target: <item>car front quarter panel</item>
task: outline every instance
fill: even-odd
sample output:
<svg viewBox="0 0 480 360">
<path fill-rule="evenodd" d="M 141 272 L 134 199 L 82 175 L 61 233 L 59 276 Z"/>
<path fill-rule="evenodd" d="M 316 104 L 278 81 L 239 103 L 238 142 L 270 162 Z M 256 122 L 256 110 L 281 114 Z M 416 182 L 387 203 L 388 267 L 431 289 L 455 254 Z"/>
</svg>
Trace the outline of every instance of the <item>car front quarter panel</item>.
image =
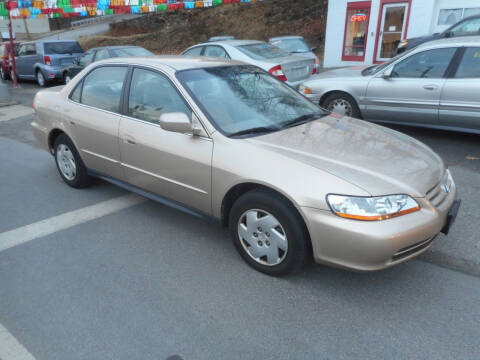
<svg viewBox="0 0 480 360">
<path fill-rule="evenodd" d="M 214 138 L 215 143 L 212 162 L 212 196 L 213 216 L 221 218 L 221 208 L 224 197 L 230 189 L 237 185 L 247 183 L 256 184 L 270 188 L 280 193 L 292 202 L 298 209 L 303 206 L 326 210 L 330 210 L 325 200 L 328 193 L 338 193 L 362 196 L 369 196 L 370 194 L 356 186 L 327 172 L 321 170 L 258 145 L 245 139 L 229 139 L 216 132 Z"/>
</svg>

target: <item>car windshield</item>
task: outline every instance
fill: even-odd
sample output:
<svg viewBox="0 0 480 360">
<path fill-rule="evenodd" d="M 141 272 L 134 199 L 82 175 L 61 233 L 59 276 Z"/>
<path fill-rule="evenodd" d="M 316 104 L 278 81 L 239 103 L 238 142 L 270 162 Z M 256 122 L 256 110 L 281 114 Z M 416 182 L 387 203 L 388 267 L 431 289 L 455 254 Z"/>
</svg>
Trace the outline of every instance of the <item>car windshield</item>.
<svg viewBox="0 0 480 360">
<path fill-rule="evenodd" d="M 285 51 L 291 53 L 296 53 L 309 52 L 311 51 L 309 47 L 305 41 L 303 39 L 299 38 L 295 38 L 291 39 L 284 39 L 272 41 L 272 45 L 276 46 Z"/>
<path fill-rule="evenodd" d="M 277 131 L 325 116 L 327 112 L 306 99 L 300 94 L 266 72 L 254 66 L 230 66 L 185 70 L 178 72 L 177 77 L 218 130 L 228 136 L 246 136 Z"/>
<path fill-rule="evenodd" d="M 83 53 L 83 49 L 80 46 L 76 41 L 68 41 L 63 42 L 58 42 L 44 43 L 44 48 L 45 54 L 53 55 L 56 54 L 64 54 Z"/>
<path fill-rule="evenodd" d="M 365 76 L 372 75 L 377 73 L 383 70 L 389 66 L 391 64 L 401 58 L 404 57 L 413 51 L 416 48 L 412 48 L 398 55 L 383 63 L 375 65 L 370 66 L 366 68 L 362 71 L 362 75 Z"/>
<path fill-rule="evenodd" d="M 117 57 L 127 57 L 131 56 L 135 57 L 150 56 L 154 55 L 153 53 L 143 48 L 139 47 L 129 47 L 127 48 L 121 48 L 111 49 L 111 52 Z"/>
<path fill-rule="evenodd" d="M 235 47 L 241 51 L 248 56 L 254 59 L 259 60 L 269 59 L 287 56 L 290 54 L 275 46 L 265 43 L 253 43 L 255 44 L 242 45 Z"/>
</svg>

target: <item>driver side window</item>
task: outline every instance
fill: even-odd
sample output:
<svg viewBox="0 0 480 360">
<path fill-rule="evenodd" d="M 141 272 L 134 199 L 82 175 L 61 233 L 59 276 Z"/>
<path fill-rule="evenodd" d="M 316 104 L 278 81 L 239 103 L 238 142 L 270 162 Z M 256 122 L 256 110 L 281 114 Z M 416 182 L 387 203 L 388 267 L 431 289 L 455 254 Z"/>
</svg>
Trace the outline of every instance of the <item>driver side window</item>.
<svg viewBox="0 0 480 360">
<path fill-rule="evenodd" d="M 183 99 L 174 86 L 166 77 L 156 72 L 139 68 L 135 68 L 133 72 L 129 94 L 128 111 L 129 116 L 142 120 L 154 123 L 158 123 L 159 118 L 163 113 L 178 112 L 184 113 L 191 119 L 192 112 L 185 103 Z"/>
<path fill-rule="evenodd" d="M 442 78 L 444 75 L 457 49 L 455 48 L 445 48 L 443 49 L 436 49 L 424 51 L 410 56 L 394 66 L 391 76 L 393 78 Z"/>
<path fill-rule="evenodd" d="M 91 63 L 93 59 L 94 52 L 90 52 L 85 54 L 79 58 L 79 65 L 83 67 L 85 67 Z"/>
<path fill-rule="evenodd" d="M 468 21 L 466 21 L 453 28 L 450 32 L 455 36 L 479 35 L 480 35 L 480 18 L 476 18 Z"/>
</svg>

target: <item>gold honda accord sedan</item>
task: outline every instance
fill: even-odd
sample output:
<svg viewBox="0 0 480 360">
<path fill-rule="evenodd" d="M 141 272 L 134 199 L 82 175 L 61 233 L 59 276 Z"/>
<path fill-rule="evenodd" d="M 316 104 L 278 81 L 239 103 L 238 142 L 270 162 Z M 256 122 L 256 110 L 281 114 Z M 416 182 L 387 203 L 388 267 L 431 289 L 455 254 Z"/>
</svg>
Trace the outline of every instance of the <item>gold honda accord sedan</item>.
<svg viewBox="0 0 480 360">
<path fill-rule="evenodd" d="M 61 178 L 71 187 L 80 188 L 88 186 L 92 177 L 98 177 L 155 200 L 203 217 L 212 218 L 229 228 L 236 248 L 245 261 L 255 269 L 271 275 L 281 275 L 297 270 L 311 257 L 317 262 L 357 270 L 378 270 L 400 263 L 425 251 L 440 232 L 447 233 L 455 218 L 460 204 L 453 179 L 440 157 L 425 145 L 401 133 L 376 125 L 325 111 L 279 80 L 257 67 L 229 60 L 173 56 L 166 57 L 111 59 L 91 64 L 64 87 L 55 87 L 37 92 L 33 105 L 37 115 L 32 124 L 37 141 L 53 155 Z"/>
</svg>

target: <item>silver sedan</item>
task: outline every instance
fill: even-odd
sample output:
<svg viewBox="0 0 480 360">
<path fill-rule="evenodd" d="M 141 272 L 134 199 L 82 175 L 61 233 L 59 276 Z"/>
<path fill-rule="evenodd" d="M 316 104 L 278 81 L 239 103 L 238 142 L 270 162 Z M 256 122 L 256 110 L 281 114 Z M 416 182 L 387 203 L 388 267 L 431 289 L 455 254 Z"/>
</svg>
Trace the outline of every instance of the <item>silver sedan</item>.
<svg viewBox="0 0 480 360">
<path fill-rule="evenodd" d="M 424 44 L 393 59 L 386 63 L 367 67 L 361 66 L 332 70 L 314 77 L 300 86 L 299 91 L 316 103 L 332 112 L 376 122 L 401 124 L 467 132 L 480 133 L 480 36 L 462 39 L 456 38 L 441 40 Z"/>
<path fill-rule="evenodd" d="M 291 54 L 277 47 L 261 41 L 251 40 L 230 40 L 222 41 L 210 42 L 193 46 L 185 50 L 182 55 L 215 57 L 240 61 L 257 66 L 268 72 L 279 79 L 285 82 L 292 87 L 297 88 L 300 84 L 308 79 L 316 70 L 314 59 L 311 59 Z"/>
</svg>

